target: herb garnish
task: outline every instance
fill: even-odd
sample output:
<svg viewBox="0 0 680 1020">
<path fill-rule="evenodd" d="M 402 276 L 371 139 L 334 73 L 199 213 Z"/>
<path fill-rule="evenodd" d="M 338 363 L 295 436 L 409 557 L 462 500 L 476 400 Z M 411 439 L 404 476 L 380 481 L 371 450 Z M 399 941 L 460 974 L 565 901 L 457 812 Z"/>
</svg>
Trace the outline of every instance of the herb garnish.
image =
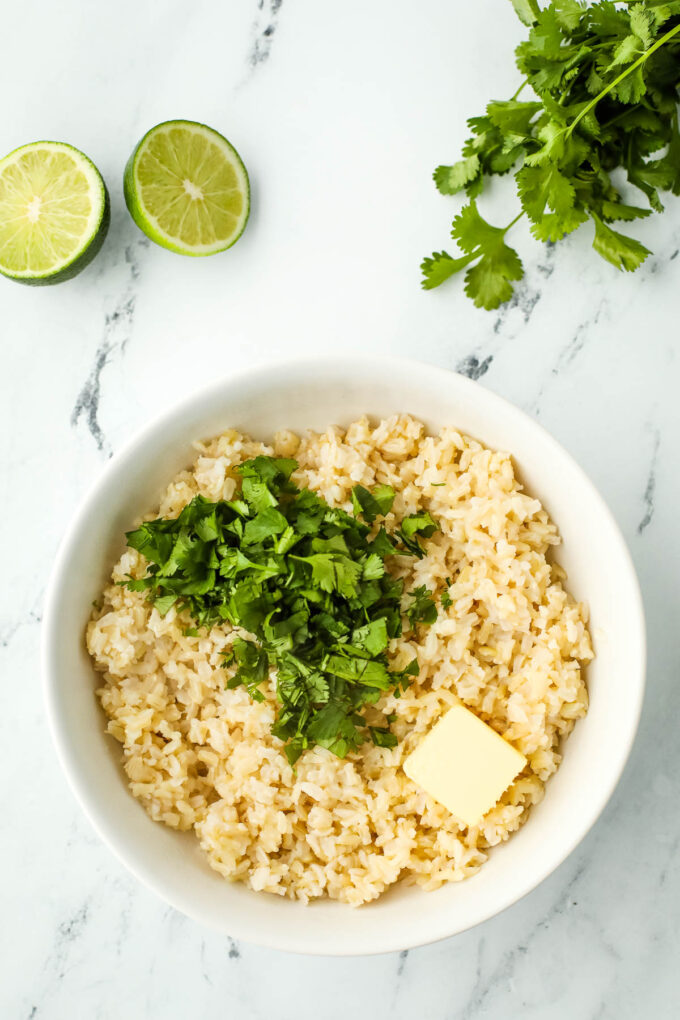
<svg viewBox="0 0 680 1020">
<path fill-rule="evenodd" d="M 263 700 L 262 687 L 274 666 L 280 710 L 272 732 L 286 742 L 287 759 L 293 764 L 304 750 L 318 743 L 343 758 L 370 737 L 377 746 L 391 747 L 397 743 L 387 717 L 382 725 L 368 725 L 364 712 L 388 690 L 399 696 L 419 670 L 416 658 L 403 671 L 390 670 L 386 654 L 389 641 L 401 634 L 403 582 L 387 573 L 384 560 L 394 554 L 423 556 L 419 538 L 429 538 L 438 526 L 427 512 L 404 517 L 398 532 L 391 535 L 382 525 L 373 538 L 368 524 L 390 512 L 395 492 L 385 484 L 370 490 L 357 485 L 351 494 L 356 517 L 331 506 L 309 489 L 300 490 L 291 480 L 295 460 L 259 456 L 238 466 L 242 486 L 236 499 L 213 503 L 198 495 L 174 519 L 158 518 L 127 534 L 128 544 L 151 562 L 145 577 L 124 582 L 131 590 L 144 591 L 162 615 L 173 606 L 189 612 L 195 625 L 184 632 L 194 634 L 197 629 L 226 621 L 253 634 L 257 641 L 236 637 L 227 661 L 238 668 L 226 686 L 244 686 L 255 700 Z M 438 609 L 423 585 L 411 592 L 406 614 L 412 627 L 435 622 Z"/>
<path fill-rule="evenodd" d="M 409 593 L 412 599 L 411 603 L 406 610 L 406 614 L 413 628 L 419 623 L 423 623 L 429 625 L 436 621 L 438 613 L 436 605 L 432 597 L 432 593 L 423 585 L 418 587 Z"/>
<path fill-rule="evenodd" d="M 636 270 L 651 252 L 637 240 L 608 226 L 614 221 L 632 221 L 663 210 L 658 190 L 680 194 L 680 133 L 678 129 L 678 68 L 680 64 L 680 0 L 649 0 L 621 5 L 605 0 L 587 5 L 577 0 L 553 0 L 542 9 L 536 0 L 511 0 L 519 17 L 530 29 L 528 39 L 516 48 L 516 63 L 525 80 L 510 100 L 489 102 L 484 115 L 467 120 L 472 136 L 464 143 L 462 160 L 450 166 L 439 166 L 433 173 L 438 191 L 449 196 L 465 189 L 470 201 L 454 219 L 451 232 L 461 251 L 456 258 L 441 250 L 422 262 L 423 287 L 431 289 L 465 268 L 465 292 L 480 308 L 495 309 L 513 295 L 513 283 L 524 275 L 519 255 L 505 240 L 508 230 L 526 214 L 535 239 L 555 243 L 589 220 L 594 224 L 594 251 L 622 271 Z M 481 215 L 475 201 L 490 176 L 507 174 L 513 169 L 521 210 L 506 227 L 491 226 Z M 647 199 L 651 208 L 642 208 L 624 201 L 610 174 L 618 168 Z M 538 100 L 521 100 L 517 97 L 528 84 Z"/>
</svg>

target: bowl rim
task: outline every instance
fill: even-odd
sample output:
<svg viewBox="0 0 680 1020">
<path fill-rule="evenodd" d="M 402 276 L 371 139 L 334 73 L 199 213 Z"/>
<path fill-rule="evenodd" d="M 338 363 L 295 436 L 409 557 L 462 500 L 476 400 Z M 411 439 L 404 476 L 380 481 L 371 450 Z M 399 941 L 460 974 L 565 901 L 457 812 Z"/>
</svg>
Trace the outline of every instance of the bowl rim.
<svg viewBox="0 0 680 1020">
<path fill-rule="evenodd" d="M 566 460 L 602 513 L 627 573 L 637 626 L 637 660 L 630 673 L 638 681 L 629 694 L 628 728 L 620 740 L 618 759 L 596 802 L 555 856 L 514 887 L 514 891 L 493 906 L 482 910 L 472 923 L 457 924 L 453 918 L 443 931 L 441 925 L 429 935 L 403 945 L 403 940 L 393 938 L 388 931 L 377 948 L 354 950 L 335 941 L 332 948 L 321 948 L 309 935 L 280 938 L 265 931 L 244 930 L 237 918 L 229 927 L 229 936 L 262 947 L 288 952 L 324 956 L 359 956 L 396 952 L 438 942 L 473 928 L 498 915 L 532 892 L 567 859 L 593 827 L 611 798 L 629 758 L 639 726 L 646 684 L 646 631 L 644 605 L 633 560 L 618 523 L 594 483 L 580 465 L 543 425 L 510 401 L 465 375 L 429 362 L 396 356 L 353 353 L 346 356 L 320 354 L 314 357 L 269 360 L 226 374 L 206 385 L 199 386 L 138 428 L 106 462 L 77 504 L 57 549 L 46 591 L 41 636 L 41 666 L 43 694 L 50 733 L 62 769 L 75 798 L 103 843 L 135 878 L 173 908 L 209 928 L 227 933 L 224 927 L 215 925 L 193 906 L 191 898 L 170 889 L 151 872 L 139 865 L 127 839 L 118 839 L 116 831 L 97 802 L 90 797 L 72 759 L 69 738 L 62 721 L 57 696 L 60 675 L 51 651 L 58 640 L 56 627 L 59 592 L 66 580 L 65 569 L 71 559 L 75 540 L 97 494 L 122 462 L 133 456 L 163 426 L 184 415 L 197 404 L 241 383 L 257 382 L 257 378 L 300 371 L 308 373 L 311 365 L 326 369 L 403 370 L 418 373 L 420 385 L 429 372 L 433 381 L 456 376 L 456 385 L 475 393 L 483 392 L 486 405 L 529 425 L 558 456 Z"/>
</svg>

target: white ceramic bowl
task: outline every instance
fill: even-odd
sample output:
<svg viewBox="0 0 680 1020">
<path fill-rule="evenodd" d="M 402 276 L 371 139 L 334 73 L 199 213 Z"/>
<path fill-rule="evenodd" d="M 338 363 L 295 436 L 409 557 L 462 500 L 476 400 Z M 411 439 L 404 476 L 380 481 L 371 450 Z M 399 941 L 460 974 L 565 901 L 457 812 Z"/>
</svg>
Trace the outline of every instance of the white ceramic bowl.
<svg viewBox="0 0 680 1020">
<path fill-rule="evenodd" d="M 237 938 L 285 950 L 319 954 L 348 955 L 400 950 L 456 934 L 500 912 L 538 885 L 567 857 L 595 822 L 617 783 L 634 739 L 643 695 L 645 650 L 643 609 L 634 569 L 619 530 L 597 491 L 571 457 L 533 420 L 485 388 L 461 376 L 421 363 L 353 357 L 285 364 L 234 375 L 189 398 L 149 426 L 109 462 L 79 510 L 58 554 L 46 603 L 44 630 L 44 667 L 47 708 L 59 756 L 76 795 L 100 835 L 132 873 L 181 912 Z M 510 450 L 526 488 L 543 502 L 564 538 L 558 557 L 567 570 L 569 591 L 589 603 L 596 658 L 588 670 L 590 709 L 568 740 L 562 765 L 524 827 L 492 854 L 477 876 L 432 892 L 395 887 L 377 902 L 358 910 L 328 900 L 306 906 L 225 881 L 208 865 L 193 834 L 179 834 L 151 820 L 127 789 L 117 742 L 104 734 L 104 718 L 94 693 L 97 682 L 82 639 L 91 608 L 124 544 L 124 533 L 138 514 L 155 505 L 164 485 L 192 460 L 191 442 L 232 426 L 264 439 L 283 426 L 298 430 L 347 423 L 364 413 L 377 417 L 408 411 L 434 429 L 449 423 L 492 447 Z"/>
</svg>

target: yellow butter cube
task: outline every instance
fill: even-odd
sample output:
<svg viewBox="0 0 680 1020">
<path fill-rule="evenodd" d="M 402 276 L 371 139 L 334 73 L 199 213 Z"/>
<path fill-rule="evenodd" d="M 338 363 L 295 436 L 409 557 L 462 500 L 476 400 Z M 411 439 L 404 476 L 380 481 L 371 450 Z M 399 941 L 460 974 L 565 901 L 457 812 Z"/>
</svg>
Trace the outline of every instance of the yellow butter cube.
<svg viewBox="0 0 680 1020">
<path fill-rule="evenodd" d="M 405 774 L 469 827 L 475 825 L 487 811 L 493 808 L 503 793 L 526 765 L 526 758 L 465 706 L 459 705 L 449 710 L 435 725 L 403 764 Z"/>
</svg>

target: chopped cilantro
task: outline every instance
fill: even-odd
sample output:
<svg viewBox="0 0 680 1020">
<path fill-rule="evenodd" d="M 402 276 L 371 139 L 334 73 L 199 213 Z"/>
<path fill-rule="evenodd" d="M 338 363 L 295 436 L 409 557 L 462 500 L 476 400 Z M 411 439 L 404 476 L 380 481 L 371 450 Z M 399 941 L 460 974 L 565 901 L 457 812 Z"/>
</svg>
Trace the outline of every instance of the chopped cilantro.
<svg viewBox="0 0 680 1020">
<path fill-rule="evenodd" d="M 381 526 L 372 538 L 369 526 L 392 509 L 394 490 L 385 484 L 371 490 L 355 485 L 352 494 L 354 516 L 330 505 L 310 490 L 300 490 L 291 479 L 296 461 L 262 456 L 239 465 L 240 490 L 236 499 L 213 503 L 197 495 L 175 519 L 158 518 L 127 534 L 128 543 L 149 561 L 146 577 L 125 581 L 130 589 L 144 592 L 163 616 L 173 608 L 190 613 L 193 623 L 183 633 L 195 637 L 201 628 L 228 623 L 247 632 L 252 638 L 236 637 L 224 662 L 233 672 L 226 684 L 230 690 L 243 686 L 254 700 L 263 701 L 263 689 L 275 669 L 279 713 L 271 732 L 285 742 L 285 751 L 291 765 L 308 748 L 318 744 L 342 758 L 370 738 L 379 747 L 391 748 L 398 742 L 388 726 L 368 726 L 363 712 L 388 691 L 398 697 L 418 673 L 417 659 L 400 671 L 391 670 L 387 657 L 388 642 L 401 634 L 403 582 L 389 574 L 384 560 L 396 553 L 423 556 L 420 540 L 430 537 L 438 526 L 427 511 L 406 517 L 394 535 Z M 438 608 L 424 586 L 412 592 L 406 614 L 412 626 L 434 622 Z"/>
<path fill-rule="evenodd" d="M 398 742 L 397 738 L 389 729 L 389 727 L 369 727 L 370 733 L 375 745 L 386 748 L 392 748 L 396 746 Z"/>
<path fill-rule="evenodd" d="M 431 593 L 423 584 L 410 592 L 411 601 L 406 610 L 406 614 L 413 628 L 419 623 L 429 625 L 435 622 L 438 614 L 436 605 Z"/>
<path fill-rule="evenodd" d="M 357 517 L 362 516 L 369 524 L 374 522 L 378 515 L 385 516 L 391 510 L 395 494 L 391 486 L 382 484 L 370 491 L 360 485 L 355 486 L 352 491 L 352 500 L 354 512 Z"/>
<path fill-rule="evenodd" d="M 413 514 L 403 519 L 398 534 L 407 550 L 420 558 L 425 553 L 417 538 L 418 534 L 424 538 L 429 538 L 439 526 L 427 511 L 417 514 Z"/>
</svg>

